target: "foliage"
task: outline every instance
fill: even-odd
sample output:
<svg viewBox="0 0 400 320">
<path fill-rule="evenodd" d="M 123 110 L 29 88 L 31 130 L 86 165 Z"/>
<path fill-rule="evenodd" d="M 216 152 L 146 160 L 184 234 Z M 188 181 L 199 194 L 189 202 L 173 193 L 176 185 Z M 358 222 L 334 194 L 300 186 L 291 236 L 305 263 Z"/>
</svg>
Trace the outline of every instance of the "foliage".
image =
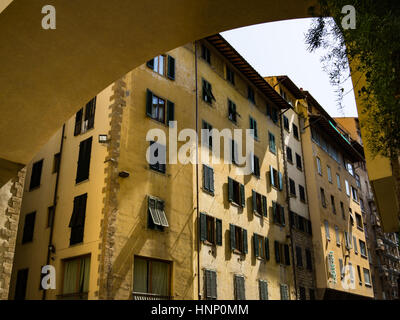
<svg viewBox="0 0 400 320">
<path fill-rule="evenodd" d="M 344 78 L 349 76 L 348 63 L 353 69 L 353 77 L 365 77 L 365 85 L 355 95 L 359 96 L 365 108 L 365 119 L 362 123 L 364 135 L 362 139 L 374 156 L 379 154 L 393 159 L 400 154 L 400 0 L 319 0 L 321 10 L 319 17 L 314 20 L 306 36 L 306 41 L 311 51 L 321 48 L 329 49 L 329 53 L 324 56 L 322 60 L 325 71 L 329 74 L 331 83 L 338 87 L 338 99 L 340 107 L 343 96 L 343 91 L 340 86 Z M 353 5 L 356 11 L 356 29 L 343 29 L 341 22 L 346 14 L 340 13 L 345 5 Z M 356 78 L 352 80 L 356 83 L 361 80 Z"/>
</svg>

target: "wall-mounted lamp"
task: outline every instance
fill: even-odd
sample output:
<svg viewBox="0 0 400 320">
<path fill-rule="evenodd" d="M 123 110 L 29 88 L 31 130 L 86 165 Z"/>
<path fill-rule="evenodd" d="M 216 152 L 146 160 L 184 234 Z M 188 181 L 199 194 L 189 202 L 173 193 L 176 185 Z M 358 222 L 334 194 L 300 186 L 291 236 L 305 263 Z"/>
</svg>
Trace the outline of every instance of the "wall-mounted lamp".
<svg viewBox="0 0 400 320">
<path fill-rule="evenodd" d="M 100 143 L 108 143 L 110 140 L 106 134 L 99 134 L 98 141 Z"/>
<path fill-rule="evenodd" d="M 130 177 L 129 176 L 130 174 L 128 172 L 124 171 L 120 171 L 119 173 L 119 177 L 124 178 Z"/>
</svg>

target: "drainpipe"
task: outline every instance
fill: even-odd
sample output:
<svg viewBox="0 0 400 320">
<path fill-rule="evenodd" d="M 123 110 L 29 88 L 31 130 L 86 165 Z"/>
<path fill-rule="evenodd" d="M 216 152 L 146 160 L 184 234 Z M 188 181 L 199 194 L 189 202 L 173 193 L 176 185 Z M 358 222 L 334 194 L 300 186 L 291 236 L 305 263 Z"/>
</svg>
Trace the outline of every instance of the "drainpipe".
<svg viewBox="0 0 400 320">
<path fill-rule="evenodd" d="M 285 180 L 286 202 L 288 207 L 289 227 L 289 234 L 291 241 L 292 266 L 293 270 L 294 281 L 294 285 L 296 298 L 297 301 L 298 295 L 297 279 L 296 274 L 295 259 L 294 248 L 295 244 L 293 234 L 292 227 L 290 223 L 290 213 L 291 209 L 290 204 L 289 190 L 288 188 L 289 184 L 289 180 L 287 168 L 287 164 L 285 148 L 284 137 L 282 118 L 282 116 L 288 109 L 287 109 L 282 113 L 280 113 L 280 129 L 282 145 L 283 154 L 284 170 Z"/>
<path fill-rule="evenodd" d="M 199 136 L 198 131 L 198 80 L 197 45 L 197 41 L 194 42 L 195 50 L 195 92 L 196 96 L 195 100 L 196 110 L 195 114 L 197 139 L 196 140 L 196 205 L 197 221 L 198 225 L 200 220 L 199 203 L 199 159 L 198 148 L 199 148 L 198 139 Z M 196 232 L 197 238 L 197 252 L 198 250 L 197 259 L 197 266 L 198 276 L 197 274 L 198 282 L 198 300 L 201 300 L 200 283 L 200 239 L 198 232 L 199 228 L 199 224 Z"/>
<path fill-rule="evenodd" d="M 56 179 L 54 192 L 53 205 L 53 215 L 50 227 L 50 231 L 49 242 L 47 249 L 47 254 L 46 265 L 49 265 L 51 252 L 50 251 L 50 246 L 52 245 L 52 241 L 54 229 L 54 224 L 56 209 L 59 180 L 61 165 L 62 154 L 64 139 L 65 128 L 65 124 L 63 124 L 60 146 L 59 157 L 58 170 L 56 175 Z M 47 290 L 43 289 L 42 297 L 42 301 L 46 299 L 46 294 Z"/>
</svg>

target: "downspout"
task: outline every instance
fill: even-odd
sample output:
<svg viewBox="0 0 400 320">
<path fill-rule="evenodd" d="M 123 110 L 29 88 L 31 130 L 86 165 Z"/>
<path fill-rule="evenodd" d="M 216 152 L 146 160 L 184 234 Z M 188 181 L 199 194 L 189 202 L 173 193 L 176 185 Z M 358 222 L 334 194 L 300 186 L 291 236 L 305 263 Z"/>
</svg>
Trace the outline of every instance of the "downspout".
<svg viewBox="0 0 400 320">
<path fill-rule="evenodd" d="M 198 131 L 198 75 L 197 52 L 197 41 L 194 42 L 195 50 L 195 94 L 196 96 L 195 100 L 196 110 L 195 114 L 196 126 L 196 132 L 197 136 L 196 141 L 196 203 L 197 223 L 198 227 L 197 230 L 199 230 L 200 213 L 199 208 L 199 164 L 198 166 L 199 161 L 198 146 L 199 148 L 198 139 L 199 136 Z M 198 231 L 196 232 L 197 240 L 197 264 L 198 296 L 198 300 L 201 300 L 200 283 L 200 239 Z"/>
<path fill-rule="evenodd" d="M 293 270 L 294 282 L 295 293 L 296 299 L 297 301 L 298 295 L 297 279 L 296 274 L 295 259 L 294 248 L 295 244 L 293 235 L 292 226 L 290 222 L 290 210 L 291 212 L 290 203 L 290 199 L 288 185 L 289 187 L 289 180 L 287 168 L 287 164 L 285 148 L 284 136 L 282 118 L 283 113 L 285 113 L 285 112 L 290 109 L 287 109 L 282 113 L 280 113 L 280 126 L 283 156 L 284 168 L 285 181 L 286 201 L 288 207 L 289 227 L 289 233 L 291 241 L 292 266 Z"/>
<path fill-rule="evenodd" d="M 58 168 L 56 178 L 54 193 L 53 202 L 53 215 L 50 227 L 50 231 L 49 242 L 47 249 L 47 254 L 46 265 L 49 265 L 51 252 L 50 247 L 52 244 L 54 228 L 54 224 L 56 209 L 59 180 L 61 165 L 62 153 L 64 141 L 65 125 L 64 123 L 63 125 L 60 146 Z M 42 301 L 46 299 L 46 294 L 47 290 L 43 289 L 42 297 Z"/>
</svg>

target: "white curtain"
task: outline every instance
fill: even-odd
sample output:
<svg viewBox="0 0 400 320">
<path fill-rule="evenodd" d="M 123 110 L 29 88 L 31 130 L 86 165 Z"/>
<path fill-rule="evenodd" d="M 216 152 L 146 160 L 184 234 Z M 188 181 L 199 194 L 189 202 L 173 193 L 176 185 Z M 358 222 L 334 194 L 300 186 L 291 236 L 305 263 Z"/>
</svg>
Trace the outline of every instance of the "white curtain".
<svg viewBox="0 0 400 320">
<path fill-rule="evenodd" d="M 140 292 L 147 293 L 147 281 L 148 283 L 147 274 L 147 261 L 144 259 L 139 258 L 135 257 L 134 262 L 134 291 L 136 292 Z"/>
<path fill-rule="evenodd" d="M 166 263 L 156 261 L 152 261 L 152 272 L 151 277 L 152 289 L 152 293 L 163 295 L 169 295 L 168 292 L 169 265 Z"/>
</svg>

